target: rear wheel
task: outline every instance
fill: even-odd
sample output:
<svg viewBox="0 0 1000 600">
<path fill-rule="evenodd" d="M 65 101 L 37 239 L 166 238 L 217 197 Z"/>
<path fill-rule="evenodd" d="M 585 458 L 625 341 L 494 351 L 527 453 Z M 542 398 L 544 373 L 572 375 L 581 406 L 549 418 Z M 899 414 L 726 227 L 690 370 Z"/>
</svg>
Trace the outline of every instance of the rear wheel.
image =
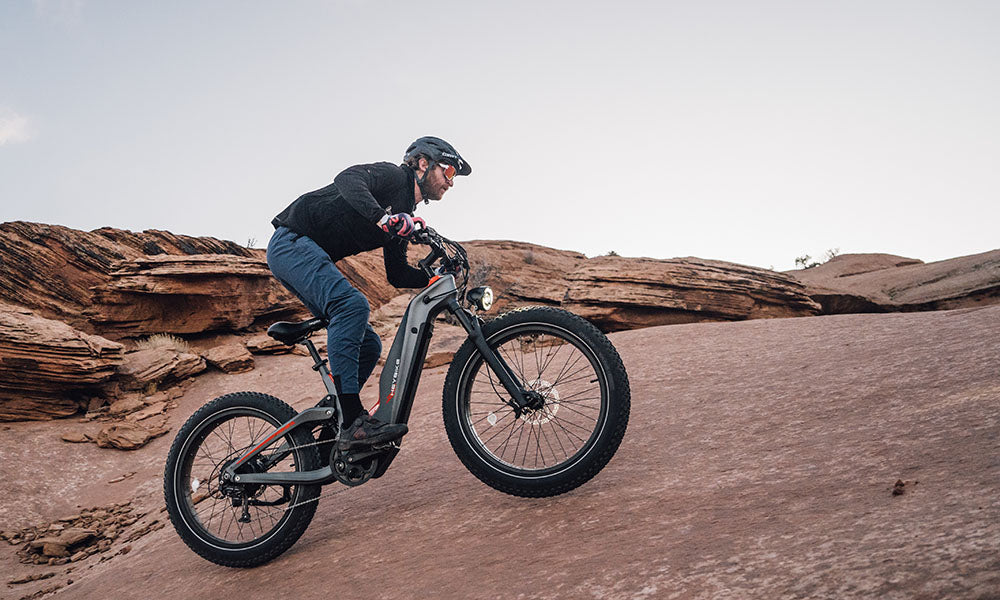
<svg viewBox="0 0 1000 600">
<path fill-rule="evenodd" d="M 469 470 L 486 484 L 510 494 L 521 496 L 552 496 L 576 488 L 595 476 L 612 458 L 625 434 L 630 408 L 630 393 L 627 373 L 617 352 L 607 337 L 589 322 L 567 311 L 546 307 L 534 307 L 512 311 L 482 325 L 485 336 L 529 392 L 529 405 L 516 409 L 511 398 L 470 340 L 457 351 L 446 379 L 442 414 L 453 449 Z"/>
<path fill-rule="evenodd" d="M 224 468 L 271 435 L 297 413 L 280 399 L 258 393 L 244 392 L 219 397 L 201 408 L 182 426 L 169 452 L 165 470 L 164 493 L 169 516 L 177 532 L 190 548 L 211 562 L 230 567 L 253 567 L 271 560 L 289 548 L 304 532 L 315 512 L 320 488 L 315 485 L 240 485 L 220 480 Z M 250 472 L 310 471 L 319 468 L 319 454 L 309 431 L 294 428 L 240 468 Z"/>
</svg>

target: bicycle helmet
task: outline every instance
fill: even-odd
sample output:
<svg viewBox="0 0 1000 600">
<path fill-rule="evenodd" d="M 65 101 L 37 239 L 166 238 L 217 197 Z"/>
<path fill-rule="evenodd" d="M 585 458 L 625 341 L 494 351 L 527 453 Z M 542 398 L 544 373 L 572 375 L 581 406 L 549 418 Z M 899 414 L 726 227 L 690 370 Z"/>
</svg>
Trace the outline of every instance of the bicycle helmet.
<svg viewBox="0 0 1000 600">
<path fill-rule="evenodd" d="M 417 155 L 423 155 L 433 162 L 450 164 L 456 168 L 458 175 L 470 175 L 472 171 L 471 167 L 459 154 L 451 144 L 439 138 L 431 136 L 424 136 L 416 140 L 408 147 L 404 156 L 404 162 Z"/>
</svg>

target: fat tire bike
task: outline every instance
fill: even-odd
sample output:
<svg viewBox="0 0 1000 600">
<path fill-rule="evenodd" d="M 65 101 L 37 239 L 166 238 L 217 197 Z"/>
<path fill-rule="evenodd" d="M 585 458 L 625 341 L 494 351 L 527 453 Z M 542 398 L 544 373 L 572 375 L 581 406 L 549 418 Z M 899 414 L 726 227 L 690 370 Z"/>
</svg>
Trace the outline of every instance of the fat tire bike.
<svg viewBox="0 0 1000 600">
<path fill-rule="evenodd" d="M 625 435 L 630 409 L 629 380 L 621 358 L 609 339 L 590 322 L 566 310 L 542 306 L 519 308 L 485 321 L 479 314 L 492 306 L 492 290 L 484 286 L 469 289 L 469 260 L 462 246 L 425 227 L 417 231 L 411 240 L 430 247 L 430 253 L 418 263 L 431 282 L 410 301 L 390 349 L 379 382 L 379 401 L 369 412 L 386 423 L 407 423 L 437 316 L 447 310 L 470 335 L 452 358 L 443 389 L 443 421 L 451 446 L 465 467 L 486 485 L 514 496 L 543 497 L 566 493 L 589 481 L 609 463 Z M 315 514 L 322 486 L 333 482 L 355 487 L 382 476 L 400 450 L 400 441 L 342 452 L 336 442 L 345 427 L 331 371 L 308 337 L 328 324 L 319 318 L 296 323 L 278 322 L 267 329 L 270 336 L 288 345 L 304 344 L 328 393 L 316 406 L 298 412 L 276 397 L 256 392 L 231 393 L 212 400 L 195 412 L 180 429 L 168 453 L 164 476 L 164 495 L 170 520 L 185 544 L 206 560 L 229 567 L 253 567 L 268 562 L 292 546 L 304 532 Z"/>
</svg>

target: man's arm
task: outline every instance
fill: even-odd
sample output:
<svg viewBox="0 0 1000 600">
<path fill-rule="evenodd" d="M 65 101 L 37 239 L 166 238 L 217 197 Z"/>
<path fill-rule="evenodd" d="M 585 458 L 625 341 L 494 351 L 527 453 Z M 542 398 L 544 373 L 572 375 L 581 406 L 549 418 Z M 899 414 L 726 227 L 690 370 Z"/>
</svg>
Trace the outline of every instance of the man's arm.
<svg viewBox="0 0 1000 600">
<path fill-rule="evenodd" d="M 399 288 L 422 288 L 428 284 L 429 278 L 422 270 L 410 266 L 407 261 L 406 249 L 408 245 L 405 240 L 396 238 L 388 241 L 383 249 L 384 262 L 388 281 L 393 286 Z"/>
<path fill-rule="evenodd" d="M 386 214 L 385 210 L 379 205 L 374 196 L 387 182 L 386 174 L 382 172 L 389 165 L 356 165 L 346 169 L 336 176 L 334 182 L 342 198 L 355 210 L 373 225 L 377 225 Z"/>
</svg>

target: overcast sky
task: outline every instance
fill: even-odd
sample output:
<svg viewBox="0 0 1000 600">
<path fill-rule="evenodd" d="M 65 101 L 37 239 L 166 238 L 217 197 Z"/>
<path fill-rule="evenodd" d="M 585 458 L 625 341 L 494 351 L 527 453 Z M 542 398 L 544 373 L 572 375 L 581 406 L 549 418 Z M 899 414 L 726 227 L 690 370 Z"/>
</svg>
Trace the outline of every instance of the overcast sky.
<svg viewBox="0 0 1000 600">
<path fill-rule="evenodd" d="M 574 2 L 205 1 L 4 0 L 0 13 L 0 220 L 30 220 L 87 229 L 109 226 L 134 230 L 153 228 L 267 245 L 271 217 L 304 192 L 326 185 L 346 165 L 384 160 L 398 162 L 410 140 L 433 134 L 451 141 L 475 169 L 441 201 L 418 211 L 431 225 L 452 239 L 514 239 L 588 253 L 656 257 L 697 256 L 785 270 L 802 254 L 885 252 L 931 261 L 1000 248 L 1000 1 L 836 1 Z"/>
</svg>

